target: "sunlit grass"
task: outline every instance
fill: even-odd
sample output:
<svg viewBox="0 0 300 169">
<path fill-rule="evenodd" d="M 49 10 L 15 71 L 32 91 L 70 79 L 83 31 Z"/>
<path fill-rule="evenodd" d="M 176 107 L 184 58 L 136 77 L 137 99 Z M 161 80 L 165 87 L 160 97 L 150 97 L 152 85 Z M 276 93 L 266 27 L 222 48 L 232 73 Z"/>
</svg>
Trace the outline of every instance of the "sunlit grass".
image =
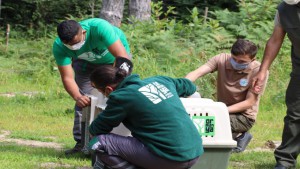
<svg viewBox="0 0 300 169">
<path fill-rule="evenodd" d="M 49 148 L 38 148 L 34 147 L 22 146 L 10 143 L 1 143 L 0 146 L 0 169 L 7 169 L 9 168 L 14 169 L 23 169 L 46 168 L 69 168 L 86 167 L 90 167 L 90 160 L 84 156 L 80 156 L 66 157 L 63 152 Z"/>
<path fill-rule="evenodd" d="M 16 139 L 34 140 L 44 142 L 54 142 L 62 144 L 63 149 L 71 148 L 75 143 L 72 137 L 73 115 L 74 102 L 65 91 L 62 85 L 58 72 L 54 67 L 54 63 L 52 54 L 50 50 L 52 39 L 45 39 L 27 42 L 23 39 L 17 40 L 11 40 L 11 45 L 7 51 L 0 45 L 0 94 L 17 94 L 14 97 L 0 96 L 0 130 L 10 131 L 12 133 L 7 138 Z M 247 152 L 239 154 L 232 154 L 229 163 L 229 168 L 234 169 L 246 168 L 247 169 L 270 169 L 274 167 L 275 161 L 272 149 L 266 152 L 257 152 L 252 150 L 259 148 L 264 149 L 267 140 L 281 141 L 282 127 L 286 109 L 284 102 L 285 92 L 289 80 L 290 62 L 288 44 L 285 44 L 282 51 L 274 62 L 270 70 L 270 75 L 267 87 L 260 103 L 260 110 L 255 124 L 251 131 L 253 138 L 249 145 Z M 140 34 L 144 35 L 143 28 L 136 28 L 132 30 L 132 38 L 128 37 L 132 45 L 134 68 L 134 73 L 139 74 L 143 78 L 151 76 L 162 75 L 174 77 L 183 77 L 189 72 L 195 69 L 204 63 L 215 54 L 225 51 L 215 48 L 211 49 L 210 43 L 206 45 L 207 49 L 199 48 L 186 38 L 184 42 L 180 41 L 176 42 L 179 38 L 169 34 L 163 34 L 167 31 L 162 31 L 158 34 L 153 33 L 155 37 L 149 35 L 145 38 L 136 38 Z M 42 168 L 41 164 L 46 163 L 60 164 L 57 168 L 73 168 L 90 165 L 90 159 L 79 157 L 81 156 L 69 157 L 65 157 L 63 151 L 47 148 L 28 147 L 6 142 L 1 142 L 0 147 L 0 168 Z M 215 99 L 215 86 L 216 74 L 214 73 L 199 79 L 195 82 L 201 95 L 206 98 Z M 36 92 L 30 97 L 24 95 L 25 92 Z M 150 40 L 157 38 L 161 42 L 156 44 Z M 258 58 L 262 57 L 263 49 L 259 49 Z M 144 47 L 144 45 L 153 46 L 151 50 Z M 194 41 L 199 40 L 199 44 L 202 39 L 194 37 Z M 174 40 L 169 44 L 168 40 Z"/>
</svg>

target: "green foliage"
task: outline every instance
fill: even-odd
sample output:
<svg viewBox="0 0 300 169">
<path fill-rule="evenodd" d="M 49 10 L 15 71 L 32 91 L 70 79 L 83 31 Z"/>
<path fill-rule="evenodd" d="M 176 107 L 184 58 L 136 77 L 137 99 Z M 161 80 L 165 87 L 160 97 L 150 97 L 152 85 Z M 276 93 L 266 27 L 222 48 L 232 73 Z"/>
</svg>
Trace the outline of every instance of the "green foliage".
<svg viewBox="0 0 300 169">
<path fill-rule="evenodd" d="M 255 42 L 260 42 L 268 38 L 273 28 L 273 20 L 276 11 L 276 7 L 279 2 L 278 0 L 274 1 L 265 1 L 255 0 L 251 1 L 241 0 L 239 2 L 239 12 L 231 12 L 227 9 L 223 10 L 219 10 L 211 12 L 224 28 L 232 32 L 235 37 L 246 38 L 251 40 Z"/>
<path fill-rule="evenodd" d="M 199 12 L 204 15 L 205 11 L 205 8 L 207 8 L 211 11 L 214 11 L 220 9 L 228 9 L 231 11 L 237 11 L 238 9 L 237 4 L 238 4 L 236 0 L 164 0 L 163 3 L 163 11 L 166 12 L 169 6 L 175 7 L 174 12 L 171 16 L 178 19 L 185 21 L 188 16 L 189 18 L 190 13 L 189 11 L 194 8 L 196 7 Z M 153 2 L 160 2 L 160 0 L 153 0 Z"/>
<path fill-rule="evenodd" d="M 59 21 L 64 19 L 70 15 L 79 18 L 89 17 L 93 17 L 94 13 L 99 11 L 101 6 L 101 0 L 73 0 L 63 1 L 41 0 L 17 0 L 18 2 L 16 4 L 15 0 L 7 0 L 2 2 L 2 6 L 1 15 L 3 22 L 0 23 L 3 26 L 7 24 L 11 24 L 15 29 L 17 28 L 28 32 L 31 36 L 36 35 L 36 33 L 42 34 L 47 32 L 52 31 L 54 25 L 56 25 Z M 39 35 L 35 37 L 40 37 Z"/>
</svg>

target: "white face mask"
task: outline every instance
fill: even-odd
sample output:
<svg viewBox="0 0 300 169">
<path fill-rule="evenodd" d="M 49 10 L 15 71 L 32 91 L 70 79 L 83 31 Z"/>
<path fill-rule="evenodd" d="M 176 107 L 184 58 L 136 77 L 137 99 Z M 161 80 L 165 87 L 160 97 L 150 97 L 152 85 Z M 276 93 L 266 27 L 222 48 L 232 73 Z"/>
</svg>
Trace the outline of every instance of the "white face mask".
<svg viewBox="0 0 300 169">
<path fill-rule="evenodd" d="M 284 0 L 284 2 L 290 5 L 295 5 L 299 3 L 300 1 L 300 0 Z"/>
<path fill-rule="evenodd" d="M 72 45 L 64 44 L 64 45 L 71 50 L 78 50 L 85 44 L 85 40 L 83 41 L 82 41 L 78 43 L 71 46 Z"/>
<path fill-rule="evenodd" d="M 82 37 L 82 39 L 83 41 L 81 41 L 78 43 L 71 46 L 72 45 L 64 44 L 68 49 L 73 50 L 79 50 L 85 43 L 85 39 L 84 41 L 83 38 L 85 37 Z"/>
</svg>

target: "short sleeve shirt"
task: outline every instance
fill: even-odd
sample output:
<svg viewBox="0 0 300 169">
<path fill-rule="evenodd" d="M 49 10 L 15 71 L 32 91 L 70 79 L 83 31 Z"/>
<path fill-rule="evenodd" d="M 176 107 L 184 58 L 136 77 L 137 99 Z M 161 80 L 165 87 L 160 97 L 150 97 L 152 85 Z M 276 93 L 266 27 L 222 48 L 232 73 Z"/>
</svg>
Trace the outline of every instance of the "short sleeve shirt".
<svg viewBox="0 0 300 169">
<path fill-rule="evenodd" d="M 218 71 L 217 84 L 217 100 L 224 103 L 228 106 L 238 103 L 245 100 L 248 93 L 253 92 L 251 86 L 251 82 L 252 78 L 258 73 L 260 65 L 258 61 L 251 62 L 247 68 L 240 71 L 234 70 L 230 62 L 231 54 L 222 53 L 222 54 L 217 55 L 210 59 L 206 64 L 207 66 L 211 68 L 211 72 Z M 258 112 L 259 98 L 255 105 L 243 112 L 242 113 L 247 117 L 255 120 Z M 266 84 L 267 78 L 265 79 L 263 90 Z M 261 95 L 263 91 L 258 94 Z"/>
<path fill-rule="evenodd" d="M 277 26 L 281 26 L 279 14 L 279 13 L 277 10 L 274 20 L 274 25 Z"/>
<path fill-rule="evenodd" d="M 120 40 L 124 46 L 127 53 L 131 53 L 125 36 L 123 32 L 118 28 L 112 25 L 106 21 L 102 19 L 98 18 L 92 18 L 94 19 L 89 19 L 79 22 L 82 28 L 86 31 L 85 44 L 78 50 L 71 50 L 66 47 L 62 42 L 58 36 L 53 45 L 53 52 L 56 62 L 60 66 L 62 66 L 71 64 L 72 59 L 80 59 L 85 60 L 91 63 L 98 64 L 110 64 L 114 62 L 114 56 L 108 51 L 108 47 L 118 40 Z"/>
</svg>

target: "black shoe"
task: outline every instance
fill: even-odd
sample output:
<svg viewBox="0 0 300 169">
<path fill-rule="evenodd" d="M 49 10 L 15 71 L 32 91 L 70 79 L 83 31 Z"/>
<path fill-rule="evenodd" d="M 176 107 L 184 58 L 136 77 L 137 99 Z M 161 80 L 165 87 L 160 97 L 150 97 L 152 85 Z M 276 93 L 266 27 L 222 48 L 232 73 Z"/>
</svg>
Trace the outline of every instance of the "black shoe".
<svg viewBox="0 0 300 169">
<path fill-rule="evenodd" d="M 277 164 L 274 169 L 288 169 L 288 168 L 283 166 L 279 164 Z"/>
<path fill-rule="evenodd" d="M 276 164 L 275 168 L 273 169 L 288 169 L 288 167 L 286 167 L 280 164 Z"/>
<path fill-rule="evenodd" d="M 65 155 L 69 155 L 74 154 L 80 152 L 81 152 L 82 148 L 82 145 L 80 143 L 76 143 L 76 145 L 71 149 L 69 149 L 65 151 Z"/>
<path fill-rule="evenodd" d="M 240 136 L 236 138 L 237 143 L 237 147 L 232 150 L 233 153 L 239 153 L 244 151 L 251 140 L 252 139 L 252 135 L 250 133 L 246 132 L 244 133 Z"/>
<path fill-rule="evenodd" d="M 111 169 L 111 168 L 104 164 L 102 161 L 96 160 L 96 161 L 93 166 L 93 169 Z"/>
</svg>

